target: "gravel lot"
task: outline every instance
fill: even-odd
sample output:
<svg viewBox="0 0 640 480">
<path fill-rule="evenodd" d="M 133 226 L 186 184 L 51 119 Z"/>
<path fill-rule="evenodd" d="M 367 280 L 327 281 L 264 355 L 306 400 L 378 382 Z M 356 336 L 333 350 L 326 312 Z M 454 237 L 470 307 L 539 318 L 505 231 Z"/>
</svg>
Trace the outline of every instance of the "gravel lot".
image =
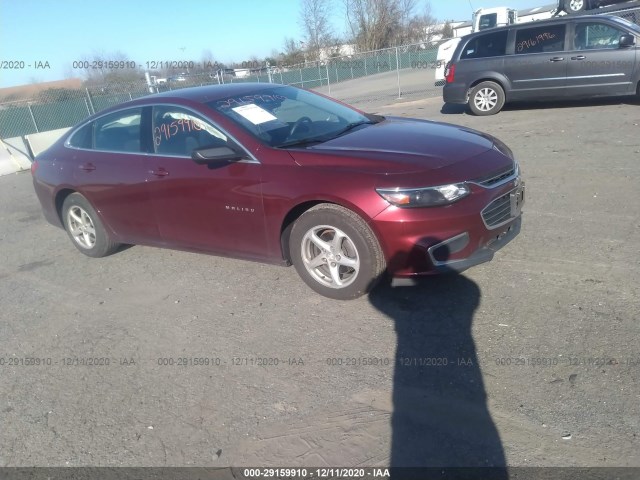
<svg viewBox="0 0 640 480">
<path fill-rule="evenodd" d="M 299 280 L 294 269 L 181 252 L 134 246 L 105 259 L 89 259 L 76 251 L 64 232 L 45 223 L 27 172 L 0 178 L 0 466 L 385 466 L 390 465 L 640 466 L 640 267 L 640 109 L 627 100 L 519 105 L 490 118 L 474 118 L 452 108 L 443 113 L 439 97 L 375 108 L 380 113 L 459 123 L 494 134 L 510 145 L 521 162 L 528 188 L 522 234 L 490 262 L 456 277 L 435 277 L 415 286 L 382 286 L 369 296 L 350 302 L 335 302 L 316 295 Z"/>
</svg>

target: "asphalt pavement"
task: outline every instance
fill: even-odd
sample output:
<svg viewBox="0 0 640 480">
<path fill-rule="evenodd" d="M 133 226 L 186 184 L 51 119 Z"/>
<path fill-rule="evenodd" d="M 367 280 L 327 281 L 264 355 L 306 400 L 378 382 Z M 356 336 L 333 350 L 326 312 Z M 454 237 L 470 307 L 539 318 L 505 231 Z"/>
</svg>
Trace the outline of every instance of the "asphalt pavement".
<svg viewBox="0 0 640 480">
<path fill-rule="evenodd" d="M 439 97 L 394 104 L 377 101 L 374 112 L 451 122 L 495 134 L 512 148 L 521 164 L 527 186 L 522 233 L 490 262 L 456 276 L 430 278 L 413 287 L 383 285 L 368 296 L 349 302 L 332 301 L 315 294 L 298 278 L 294 269 L 184 252 L 134 246 L 104 259 L 90 259 L 77 252 L 63 231 L 45 223 L 27 172 L 0 178 L 0 466 L 395 466 L 418 465 L 472 466 L 640 466 L 640 267 L 640 108 L 630 99 L 518 105 L 489 118 L 472 117 L 455 108 L 443 110 Z"/>
</svg>

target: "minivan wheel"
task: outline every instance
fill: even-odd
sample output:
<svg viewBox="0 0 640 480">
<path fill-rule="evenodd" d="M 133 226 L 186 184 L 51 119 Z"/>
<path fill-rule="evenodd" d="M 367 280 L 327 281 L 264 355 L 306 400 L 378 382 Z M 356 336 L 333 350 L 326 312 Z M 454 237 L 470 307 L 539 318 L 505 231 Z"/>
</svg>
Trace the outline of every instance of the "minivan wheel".
<svg viewBox="0 0 640 480">
<path fill-rule="evenodd" d="M 305 283 L 321 295 L 338 300 L 346 300 L 358 298 L 371 290 L 380 279 L 386 267 L 384 256 L 378 241 L 371 229 L 363 219 L 355 213 L 343 207 L 333 204 L 320 204 L 304 212 L 296 221 L 293 226 L 289 243 L 290 247 L 290 257 L 298 273 Z"/>
<path fill-rule="evenodd" d="M 112 253 L 118 248 L 119 244 L 112 242 L 107 233 L 95 210 L 84 196 L 78 193 L 73 193 L 64 200 L 62 207 L 62 219 L 66 230 L 74 245 L 79 251 L 88 256 L 96 258 L 106 256 Z"/>
<path fill-rule="evenodd" d="M 587 0 L 564 0 L 564 8 L 565 12 L 570 13 L 577 13 L 586 10 L 587 6 Z"/>
<path fill-rule="evenodd" d="M 469 95 L 468 105 L 474 115 L 482 116 L 497 114 L 503 107 L 505 102 L 505 96 L 504 91 L 501 86 L 494 82 L 488 81 L 484 81 L 472 88 Z"/>
</svg>

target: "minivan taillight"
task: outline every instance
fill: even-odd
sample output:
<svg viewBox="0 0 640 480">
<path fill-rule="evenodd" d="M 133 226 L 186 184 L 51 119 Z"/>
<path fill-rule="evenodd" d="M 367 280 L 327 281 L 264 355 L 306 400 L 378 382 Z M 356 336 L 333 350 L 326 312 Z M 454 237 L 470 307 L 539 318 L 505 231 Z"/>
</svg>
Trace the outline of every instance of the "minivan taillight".
<svg viewBox="0 0 640 480">
<path fill-rule="evenodd" d="M 454 83 L 456 65 L 451 63 L 450 62 L 445 69 L 445 79 L 447 83 Z"/>
<path fill-rule="evenodd" d="M 38 162 L 37 160 L 33 160 L 33 161 L 31 164 L 31 172 L 32 176 L 35 175 L 36 171 L 38 167 Z"/>
</svg>

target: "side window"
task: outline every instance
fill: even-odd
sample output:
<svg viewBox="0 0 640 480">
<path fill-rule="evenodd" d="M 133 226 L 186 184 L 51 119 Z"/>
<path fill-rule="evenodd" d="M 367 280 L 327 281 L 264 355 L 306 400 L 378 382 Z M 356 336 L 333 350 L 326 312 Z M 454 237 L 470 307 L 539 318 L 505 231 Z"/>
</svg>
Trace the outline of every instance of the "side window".
<svg viewBox="0 0 640 480">
<path fill-rule="evenodd" d="M 155 152 L 161 154 L 184 156 L 190 157 L 193 150 L 199 148 L 228 146 L 228 140 L 227 136 L 211 125 L 186 109 L 172 106 L 154 106 L 153 111 L 153 136 Z"/>
<path fill-rule="evenodd" d="M 574 42 L 576 50 L 601 49 L 613 49 L 618 48 L 620 38 L 625 32 L 603 23 L 580 23 L 576 25 L 575 32 Z"/>
<path fill-rule="evenodd" d="M 485 58 L 505 55 L 508 31 L 504 30 L 502 31 L 493 33 L 489 33 L 476 37 L 469 41 L 463 50 L 461 55 L 461 59 Z"/>
<path fill-rule="evenodd" d="M 92 135 L 93 129 L 93 123 L 89 123 L 73 133 L 68 142 L 70 146 L 78 148 L 87 149 L 91 149 L 93 141 Z"/>
<path fill-rule="evenodd" d="M 93 136 L 93 145 L 96 150 L 101 150 L 117 152 L 130 152 L 135 153 L 141 151 L 141 108 L 136 108 L 106 115 L 94 121 Z"/>
<path fill-rule="evenodd" d="M 545 53 L 563 51 L 565 44 L 565 37 L 566 25 L 555 25 L 540 27 L 521 29 L 516 32 L 515 49 L 515 54 Z"/>
</svg>

